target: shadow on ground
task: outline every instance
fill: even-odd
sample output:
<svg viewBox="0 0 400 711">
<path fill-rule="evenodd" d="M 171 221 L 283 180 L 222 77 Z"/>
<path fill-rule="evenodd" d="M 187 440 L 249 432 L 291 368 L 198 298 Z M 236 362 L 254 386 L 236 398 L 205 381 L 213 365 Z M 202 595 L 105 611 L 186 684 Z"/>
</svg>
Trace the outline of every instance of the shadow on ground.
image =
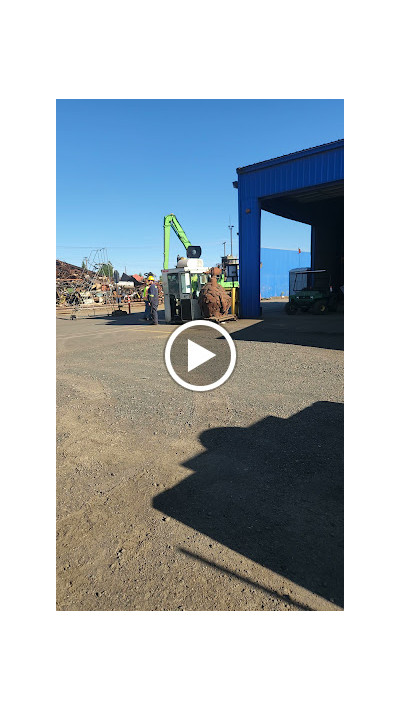
<svg viewBox="0 0 400 711">
<path fill-rule="evenodd" d="M 287 315 L 284 308 L 284 304 L 275 302 L 267 303 L 263 302 L 262 307 L 262 315 L 260 320 L 247 326 L 246 319 L 227 323 L 227 330 L 233 339 L 239 341 L 267 342 L 298 345 L 339 350 L 343 350 L 343 337 L 344 323 L 343 313 L 330 313 L 320 316 L 307 313 L 302 313 L 292 316 Z M 107 314 L 82 316 L 78 314 L 78 319 L 84 318 L 108 325 L 114 325 L 139 326 L 152 328 L 152 324 L 142 320 L 143 311 L 139 312 L 125 313 L 121 316 L 112 316 Z M 164 308 L 158 311 L 159 325 L 166 325 Z M 69 316 L 58 316 L 58 318 L 69 320 Z M 128 306 L 124 305 L 125 312 Z"/>
<path fill-rule="evenodd" d="M 218 428 L 204 431 L 199 438 L 206 451 L 183 464 L 194 473 L 173 488 L 153 498 L 154 507 L 244 556 L 343 607 L 343 406 L 337 403 L 319 402 L 287 419 L 268 417 L 248 428 Z"/>
<path fill-rule="evenodd" d="M 330 313 L 320 316 L 305 313 L 300 313 L 294 316 L 288 316 L 285 311 L 284 304 L 271 302 L 267 303 L 263 302 L 262 307 L 262 321 L 246 326 L 244 321 L 240 320 L 234 324 L 232 329 L 228 326 L 227 330 L 234 340 L 281 343 L 339 350 L 343 350 L 343 313 Z M 150 323 L 139 319 L 144 315 L 140 312 L 122 316 L 106 316 L 91 317 L 111 325 L 133 325 L 150 326 Z M 165 325 L 165 310 L 159 309 L 158 314 L 160 324 Z"/>
<path fill-rule="evenodd" d="M 232 339 L 237 340 L 280 343 L 339 350 L 343 350 L 344 344 L 344 319 L 343 312 L 329 313 L 322 315 L 315 315 L 308 313 L 300 313 L 290 316 L 285 313 L 284 303 L 262 303 L 262 321 L 231 333 Z"/>
<path fill-rule="evenodd" d="M 102 322 L 108 325 L 130 325 L 151 326 L 150 322 L 143 320 L 143 312 L 132 312 L 131 314 L 127 313 L 127 306 L 121 310 L 121 315 L 118 316 L 105 313 L 94 315 L 89 313 L 86 315 L 81 312 L 78 312 L 77 320 L 86 319 L 91 321 Z M 159 323 L 165 325 L 165 313 L 163 309 L 159 309 L 158 312 Z M 70 316 L 68 315 L 56 316 L 61 320 L 70 320 Z"/>
<path fill-rule="evenodd" d="M 152 326 L 152 322 L 143 320 L 143 312 L 137 312 L 135 313 L 128 314 L 121 316 L 117 316 L 113 315 L 105 317 L 106 325 L 139 325 L 143 327 Z M 165 325 L 165 314 L 164 309 L 158 309 L 158 316 L 159 324 Z"/>
</svg>

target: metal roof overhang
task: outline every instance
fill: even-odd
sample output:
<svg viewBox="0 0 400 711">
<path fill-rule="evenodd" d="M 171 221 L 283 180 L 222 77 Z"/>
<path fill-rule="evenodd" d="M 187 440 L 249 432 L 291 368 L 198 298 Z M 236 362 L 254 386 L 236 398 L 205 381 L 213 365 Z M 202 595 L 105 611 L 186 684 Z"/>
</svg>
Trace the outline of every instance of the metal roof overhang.
<svg viewBox="0 0 400 711">
<path fill-rule="evenodd" d="M 344 189 L 344 180 L 322 184 L 317 187 L 282 193 L 269 197 L 260 198 L 260 205 L 261 209 L 286 218 L 308 224 L 312 224 L 323 216 L 327 219 L 343 207 Z"/>
<path fill-rule="evenodd" d="M 298 205 L 343 196 L 344 166 L 344 139 L 330 143 L 236 169 L 239 180 L 234 182 L 234 186 L 239 188 L 239 200 L 242 204 L 249 200 L 259 199 L 261 208 L 267 210 L 275 205 L 271 202 L 267 203 L 266 200 L 288 198 Z"/>
<path fill-rule="evenodd" d="M 308 159 L 311 157 L 320 158 L 324 153 L 323 160 L 329 152 L 339 152 L 343 154 L 344 148 L 344 139 L 339 140 L 295 152 L 249 165 L 237 168 L 237 174 L 241 175 L 283 164 L 291 163 L 296 160 Z"/>
</svg>

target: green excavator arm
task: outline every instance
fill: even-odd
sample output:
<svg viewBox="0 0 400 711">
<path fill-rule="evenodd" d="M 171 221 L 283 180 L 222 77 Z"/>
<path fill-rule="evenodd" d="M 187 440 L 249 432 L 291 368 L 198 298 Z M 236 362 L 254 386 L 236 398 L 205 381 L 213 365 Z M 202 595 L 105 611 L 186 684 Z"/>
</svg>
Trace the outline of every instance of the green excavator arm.
<svg viewBox="0 0 400 711">
<path fill-rule="evenodd" d="M 191 244 L 179 222 L 174 214 L 170 214 L 164 217 L 164 264 L 163 269 L 168 269 L 169 259 L 170 233 L 171 226 L 182 243 L 186 250 Z"/>
</svg>

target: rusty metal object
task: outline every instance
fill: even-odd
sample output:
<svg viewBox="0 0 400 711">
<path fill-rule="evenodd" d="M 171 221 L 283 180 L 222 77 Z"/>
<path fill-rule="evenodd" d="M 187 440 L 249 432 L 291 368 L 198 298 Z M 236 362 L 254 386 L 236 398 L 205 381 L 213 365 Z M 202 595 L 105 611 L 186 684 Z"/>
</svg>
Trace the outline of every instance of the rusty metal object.
<svg viewBox="0 0 400 711">
<path fill-rule="evenodd" d="M 222 272 L 217 268 L 213 268 L 211 271 L 212 276 L 210 281 L 202 287 L 199 296 L 199 303 L 202 314 L 204 318 L 210 318 L 218 320 L 228 315 L 228 312 L 232 302 L 231 296 L 227 294 L 224 288 L 218 284 L 217 279 L 218 272 Z"/>
</svg>

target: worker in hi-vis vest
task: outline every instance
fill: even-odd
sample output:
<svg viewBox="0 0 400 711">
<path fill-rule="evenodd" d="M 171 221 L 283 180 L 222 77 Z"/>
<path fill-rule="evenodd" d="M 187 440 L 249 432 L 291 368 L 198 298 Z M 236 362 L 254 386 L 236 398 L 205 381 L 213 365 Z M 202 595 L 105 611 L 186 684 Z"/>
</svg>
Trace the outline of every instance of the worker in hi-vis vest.
<svg viewBox="0 0 400 711">
<path fill-rule="evenodd" d="M 158 314 L 157 310 L 159 301 L 158 293 L 158 289 L 154 282 L 154 276 L 149 276 L 148 278 L 149 286 L 147 290 L 147 299 L 150 306 L 151 321 L 153 325 L 158 325 Z"/>
<path fill-rule="evenodd" d="M 144 320 L 149 321 L 150 319 L 150 305 L 148 301 L 147 300 L 147 293 L 149 286 L 149 282 L 147 281 L 144 288 L 143 293 L 143 298 L 145 302 L 145 309 L 143 317 L 144 318 L 140 320 Z"/>
</svg>

